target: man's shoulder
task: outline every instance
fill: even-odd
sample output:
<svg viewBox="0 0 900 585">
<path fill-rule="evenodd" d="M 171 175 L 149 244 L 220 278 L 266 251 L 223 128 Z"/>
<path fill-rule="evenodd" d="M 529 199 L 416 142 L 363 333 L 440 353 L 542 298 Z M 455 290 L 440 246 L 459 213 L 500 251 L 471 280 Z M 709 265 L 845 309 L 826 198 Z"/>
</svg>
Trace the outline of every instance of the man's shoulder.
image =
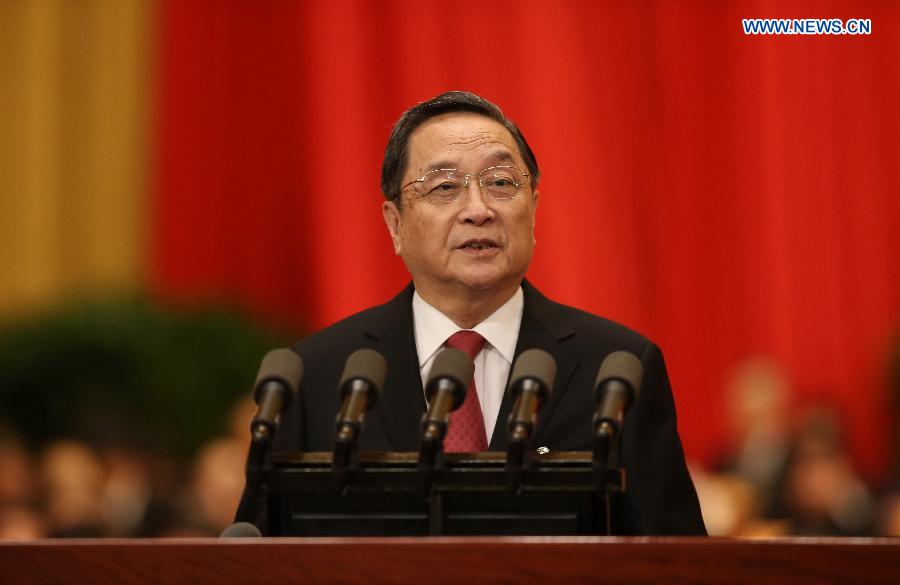
<svg viewBox="0 0 900 585">
<path fill-rule="evenodd" d="M 292 349 L 297 353 L 304 357 L 322 352 L 330 352 L 337 345 L 351 342 L 355 339 L 360 339 L 364 337 L 362 325 L 370 320 L 372 314 L 378 312 L 380 305 L 357 313 L 307 335 L 293 344 Z"/>
<path fill-rule="evenodd" d="M 525 284 L 526 306 L 530 306 L 538 319 L 545 327 L 554 331 L 560 338 L 572 333 L 574 337 L 588 342 L 598 339 L 613 340 L 624 349 L 640 355 L 653 342 L 648 337 L 626 325 L 605 317 L 550 299 L 531 285 Z"/>
<path fill-rule="evenodd" d="M 411 314 L 411 287 L 407 287 L 397 295 L 385 303 L 374 306 L 356 313 L 303 337 L 293 345 L 292 349 L 303 357 L 330 357 L 335 350 L 342 347 L 363 346 L 367 345 L 366 340 L 373 339 L 386 328 L 392 326 L 398 319 L 402 319 L 405 312 L 404 306 L 410 306 L 408 310 Z"/>
<path fill-rule="evenodd" d="M 588 333 L 610 335 L 631 343 L 642 346 L 651 343 L 650 339 L 639 332 L 623 324 L 608 318 L 585 311 L 576 307 L 556 303 L 559 310 L 573 322 L 577 322 L 582 330 Z"/>
</svg>

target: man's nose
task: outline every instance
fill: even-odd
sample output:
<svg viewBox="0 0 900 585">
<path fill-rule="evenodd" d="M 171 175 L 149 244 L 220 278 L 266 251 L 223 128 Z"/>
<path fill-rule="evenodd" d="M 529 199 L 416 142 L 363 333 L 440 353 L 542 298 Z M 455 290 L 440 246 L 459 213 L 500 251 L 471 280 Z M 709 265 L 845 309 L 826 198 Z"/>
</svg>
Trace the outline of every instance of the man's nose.
<svg viewBox="0 0 900 585">
<path fill-rule="evenodd" d="M 492 219 L 494 215 L 494 211 L 490 206 L 490 196 L 486 195 L 475 177 L 467 177 L 462 196 L 463 204 L 463 208 L 461 212 L 461 220 L 471 222 L 479 225 Z"/>
</svg>

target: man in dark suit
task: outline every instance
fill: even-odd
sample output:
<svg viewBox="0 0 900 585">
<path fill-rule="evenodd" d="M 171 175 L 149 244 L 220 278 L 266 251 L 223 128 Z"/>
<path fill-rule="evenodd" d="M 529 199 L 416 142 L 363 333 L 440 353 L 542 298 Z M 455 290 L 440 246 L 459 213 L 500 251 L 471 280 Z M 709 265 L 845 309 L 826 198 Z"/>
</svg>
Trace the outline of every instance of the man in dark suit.
<svg viewBox="0 0 900 585">
<path fill-rule="evenodd" d="M 389 366 L 384 390 L 375 408 L 368 414 L 358 443 L 361 450 L 417 451 L 419 447 L 420 419 L 426 408 L 423 384 L 437 351 L 461 336 L 476 343 L 468 349 L 476 364 L 475 380 L 461 409 L 451 417 L 446 441 L 469 450 L 506 450 L 505 422 L 512 404 L 505 387 L 514 358 L 527 349 L 539 348 L 551 353 L 558 367 L 552 395 L 541 408 L 531 447 L 546 451 L 592 449 L 593 382 L 602 359 L 615 350 L 626 350 L 641 358 L 645 372 L 641 393 L 625 419 L 619 462 L 627 472 L 628 488 L 620 503 L 618 532 L 628 534 L 706 534 L 676 428 L 674 404 L 661 353 L 652 342 L 621 325 L 550 301 L 523 279 L 532 257 L 539 171 L 534 155 L 518 128 L 493 104 L 467 92 L 448 92 L 408 109 L 395 125 L 386 150 L 382 173 L 383 215 L 395 248 L 409 269 L 413 282 L 390 302 L 357 314 L 308 337 L 293 346 L 305 364 L 302 399 L 294 402 L 284 416 L 273 446 L 278 450 L 330 451 L 333 447 L 334 417 L 339 408 L 337 388 L 346 357 L 357 348 L 372 348 L 383 354 Z M 473 416 L 465 423 L 455 422 L 457 416 Z"/>
</svg>

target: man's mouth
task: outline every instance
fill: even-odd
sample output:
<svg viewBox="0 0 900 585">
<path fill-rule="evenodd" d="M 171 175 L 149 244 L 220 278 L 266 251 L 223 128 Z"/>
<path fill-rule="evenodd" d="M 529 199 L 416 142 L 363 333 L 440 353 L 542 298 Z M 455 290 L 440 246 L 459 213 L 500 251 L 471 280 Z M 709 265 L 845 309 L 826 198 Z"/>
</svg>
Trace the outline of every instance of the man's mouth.
<svg viewBox="0 0 900 585">
<path fill-rule="evenodd" d="M 478 239 L 480 240 L 469 240 L 459 247 L 460 249 L 483 250 L 493 248 L 497 248 L 498 246 L 494 241 L 490 240 Z"/>
</svg>

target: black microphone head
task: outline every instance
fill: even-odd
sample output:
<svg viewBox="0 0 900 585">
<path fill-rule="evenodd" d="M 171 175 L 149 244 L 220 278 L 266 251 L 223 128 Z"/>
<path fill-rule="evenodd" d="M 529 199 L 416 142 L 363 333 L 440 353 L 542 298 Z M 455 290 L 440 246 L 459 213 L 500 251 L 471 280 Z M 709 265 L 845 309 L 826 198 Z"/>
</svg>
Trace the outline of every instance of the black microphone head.
<svg viewBox="0 0 900 585">
<path fill-rule="evenodd" d="M 351 382 L 358 379 L 365 380 L 370 386 L 371 392 L 368 403 L 369 408 L 374 405 L 381 391 L 387 372 L 387 364 L 385 358 L 377 351 L 370 349 L 360 349 L 353 352 L 347 359 L 339 386 L 342 400 L 350 390 Z"/>
<path fill-rule="evenodd" d="M 522 380 L 529 379 L 537 381 L 542 389 L 542 392 L 551 393 L 556 374 L 556 363 L 553 357 L 546 351 L 539 349 L 529 349 L 518 356 L 513 367 L 509 382 L 509 388 L 514 392 L 519 392 Z"/>
<path fill-rule="evenodd" d="M 601 397 L 602 388 L 607 381 L 612 379 L 619 380 L 631 388 L 631 400 L 636 399 L 641 387 L 643 372 L 643 368 L 639 359 L 632 353 L 625 351 L 616 351 L 606 356 L 600 366 L 595 383 L 595 399 L 599 401 Z"/>
<path fill-rule="evenodd" d="M 465 400 L 467 386 L 474 376 L 474 362 L 465 352 L 454 348 L 444 348 L 436 355 L 426 383 L 426 398 L 430 402 L 438 388 L 438 381 L 442 379 L 450 379 L 454 383 L 453 396 L 453 404 L 450 410 L 456 410 Z"/>
<path fill-rule="evenodd" d="M 303 364 L 301 359 L 294 351 L 284 348 L 279 348 L 269 351 L 262 361 L 254 388 L 254 400 L 258 405 L 260 389 L 267 381 L 278 381 L 285 385 L 291 391 L 282 399 L 285 408 L 297 392 L 303 375 Z"/>
<path fill-rule="evenodd" d="M 219 538 L 246 538 L 261 537 L 262 535 L 258 527 L 251 523 L 245 522 L 237 522 L 224 529 Z"/>
</svg>

